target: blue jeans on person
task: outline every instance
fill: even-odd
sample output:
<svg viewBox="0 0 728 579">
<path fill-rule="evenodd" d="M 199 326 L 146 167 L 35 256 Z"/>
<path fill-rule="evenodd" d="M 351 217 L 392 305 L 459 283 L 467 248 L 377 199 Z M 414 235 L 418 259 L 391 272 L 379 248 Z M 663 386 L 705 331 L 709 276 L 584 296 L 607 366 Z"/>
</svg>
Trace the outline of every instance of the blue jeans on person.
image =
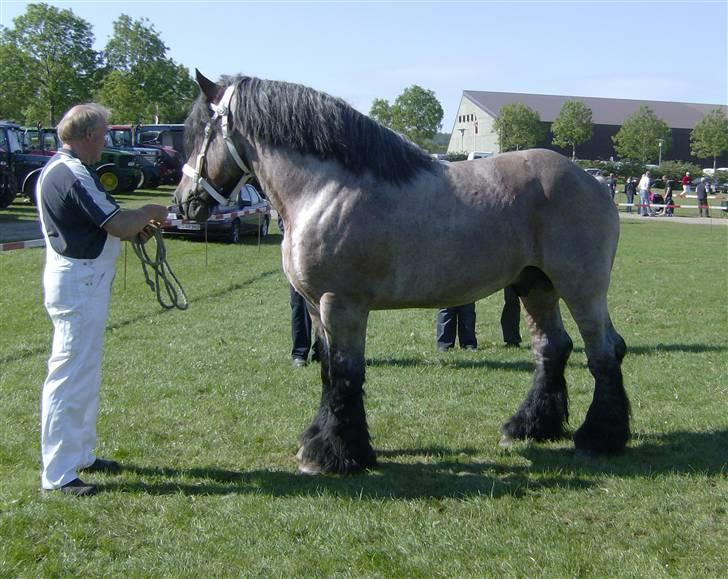
<svg viewBox="0 0 728 579">
<path fill-rule="evenodd" d="M 642 216 L 646 216 L 651 215 L 652 211 L 650 205 L 649 196 L 649 192 L 646 190 L 639 190 L 640 200 L 640 205 L 638 214 Z"/>
<path fill-rule="evenodd" d="M 474 303 L 448 308 L 439 309 L 437 316 L 437 347 L 441 350 L 452 348 L 455 344 L 456 334 L 459 340 L 460 347 L 472 349 L 477 348 L 477 341 L 475 333 L 476 318 L 475 307 Z"/>
</svg>

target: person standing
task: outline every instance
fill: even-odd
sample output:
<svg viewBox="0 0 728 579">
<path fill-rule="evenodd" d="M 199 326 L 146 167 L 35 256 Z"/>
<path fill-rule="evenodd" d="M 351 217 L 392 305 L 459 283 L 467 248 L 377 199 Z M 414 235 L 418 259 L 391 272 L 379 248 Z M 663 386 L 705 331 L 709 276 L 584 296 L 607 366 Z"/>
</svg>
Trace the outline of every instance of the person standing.
<svg viewBox="0 0 728 579">
<path fill-rule="evenodd" d="M 634 198 L 636 191 L 636 184 L 634 179 L 630 176 L 625 183 L 625 194 L 627 199 L 627 203 L 626 212 L 631 213 L 633 208 Z"/>
<path fill-rule="evenodd" d="M 710 217 L 709 213 L 708 198 L 708 186 L 705 177 L 701 177 L 700 181 L 696 188 L 697 201 L 699 209 L 699 217 Z"/>
<path fill-rule="evenodd" d="M 650 205 L 650 200 L 649 198 L 651 182 L 651 173 L 647 170 L 641 177 L 638 186 L 638 190 L 640 198 L 640 205 L 638 214 L 642 216 L 652 216 L 652 211 Z"/>
<path fill-rule="evenodd" d="M 606 183 L 609 189 L 611 196 L 613 200 L 615 199 L 617 182 L 614 173 L 610 173 L 607 179 L 606 178 Z"/>
<path fill-rule="evenodd" d="M 436 333 L 436 341 L 438 351 L 443 352 L 453 348 L 455 344 L 456 336 L 459 340 L 460 348 L 468 350 L 477 350 L 477 340 L 475 330 L 476 320 L 475 303 L 470 303 L 454 307 L 440 309 L 437 314 Z"/>
<path fill-rule="evenodd" d="M 96 494 L 96 486 L 81 481 L 77 471 L 116 471 L 121 467 L 117 462 L 98 458 L 94 454 L 103 351 L 103 339 L 120 241 L 141 233 L 146 240 L 145 226 L 165 220 L 168 212 L 164 206 L 150 204 L 134 210 L 122 210 L 112 196 L 105 192 L 92 165 L 100 160 L 110 112 L 96 103 L 74 105 L 58 123 L 58 134 L 63 145 L 45 166 L 38 180 L 36 196 L 41 225 L 46 244 L 46 262 L 43 276 L 44 304 L 54 328 L 53 340 L 47 375 L 42 389 L 41 412 L 42 489 L 77 496 Z"/>
</svg>

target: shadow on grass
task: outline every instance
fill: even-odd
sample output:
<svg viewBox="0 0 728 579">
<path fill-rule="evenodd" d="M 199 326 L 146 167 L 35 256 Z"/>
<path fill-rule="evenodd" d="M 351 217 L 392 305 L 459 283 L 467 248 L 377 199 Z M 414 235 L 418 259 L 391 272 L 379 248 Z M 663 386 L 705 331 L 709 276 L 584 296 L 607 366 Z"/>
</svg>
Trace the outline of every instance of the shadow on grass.
<svg viewBox="0 0 728 579">
<path fill-rule="evenodd" d="M 577 453 L 572 449 L 525 444 L 514 452 L 532 461 L 528 467 L 473 460 L 480 453 L 474 448 L 453 449 L 442 447 L 400 449 L 379 451 L 380 465 L 366 474 L 355 476 L 308 476 L 285 471 L 265 470 L 241 472 L 212 468 L 175 469 L 124 465 L 124 472 L 144 480 L 111 482 L 100 486 L 103 490 L 160 495 L 181 493 L 200 495 L 257 494 L 276 497 L 321 496 L 343 497 L 361 499 L 436 499 L 487 496 L 492 498 L 519 497 L 546 489 L 584 490 L 600 484 L 599 478 L 604 475 L 632 478 L 648 478 L 658 475 L 676 474 L 722 476 L 727 472 L 725 450 L 728 446 L 728 431 L 709 432 L 679 432 L 641 436 L 634 445 L 618 456 L 594 458 Z M 397 461 L 403 457 L 411 459 L 407 462 Z"/>
<path fill-rule="evenodd" d="M 366 358 L 366 365 L 373 367 L 419 367 L 432 365 L 458 369 L 479 368 L 514 370 L 527 372 L 531 372 L 535 369 L 533 363 L 529 361 L 502 361 L 491 359 L 453 359 L 433 358 L 429 359 L 421 358 Z"/>
</svg>

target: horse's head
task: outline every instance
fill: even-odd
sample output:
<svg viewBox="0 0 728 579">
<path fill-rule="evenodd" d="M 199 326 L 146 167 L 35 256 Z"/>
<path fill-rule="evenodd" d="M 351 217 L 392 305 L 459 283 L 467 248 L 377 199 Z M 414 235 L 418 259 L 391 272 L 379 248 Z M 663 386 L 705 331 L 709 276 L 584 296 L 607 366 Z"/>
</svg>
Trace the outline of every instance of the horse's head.
<svg viewBox="0 0 728 579">
<path fill-rule="evenodd" d="M 185 131 L 187 162 L 183 169 L 183 176 L 174 193 L 174 200 L 185 218 L 200 220 L 206 220 L 215 205 L 223 202 L 254 176 L 236 148 L 232 135 L 232 123 L 230 104 L 235 95 L 236 83 L 231 84 L 227 87 L 214 83 L 196 71 L 197 79 L 201 93 L 186 122 Z"/>
</svg>

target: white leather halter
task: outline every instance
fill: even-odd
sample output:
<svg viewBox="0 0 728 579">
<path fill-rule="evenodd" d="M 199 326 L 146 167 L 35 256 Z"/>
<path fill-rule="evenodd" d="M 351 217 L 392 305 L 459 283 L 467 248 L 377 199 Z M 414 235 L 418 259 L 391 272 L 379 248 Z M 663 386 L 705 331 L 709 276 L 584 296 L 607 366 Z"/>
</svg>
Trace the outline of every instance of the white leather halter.
<svg viewBox="0 0 728 579">
<path fill-rule="evenodd" d="M 206 155 L 210 142 L 214 122 L 219 118 L 221 119 L 222 137 L 231 155 L 242 172 L 242 176 L 227 198 L 235 198 L 239 191 L 254 175 L 241 158 L 236 149 L 229 132 L 229 106 L 236 87 L 234 84 L 227 87 L 220 101 L 217 105 L 210 103 L 213 113 L 205 128 L 205 135 L 202 147 L 196 161 L 196 168 L 186 163 L 183 168 L 183 173 L 194 181 L 194 190 L 198 191 L 201 186 L 214 199 L 221 204 L 226 203 L 226 198 L 201 174 L 206 160 Z"/>
</svg>

